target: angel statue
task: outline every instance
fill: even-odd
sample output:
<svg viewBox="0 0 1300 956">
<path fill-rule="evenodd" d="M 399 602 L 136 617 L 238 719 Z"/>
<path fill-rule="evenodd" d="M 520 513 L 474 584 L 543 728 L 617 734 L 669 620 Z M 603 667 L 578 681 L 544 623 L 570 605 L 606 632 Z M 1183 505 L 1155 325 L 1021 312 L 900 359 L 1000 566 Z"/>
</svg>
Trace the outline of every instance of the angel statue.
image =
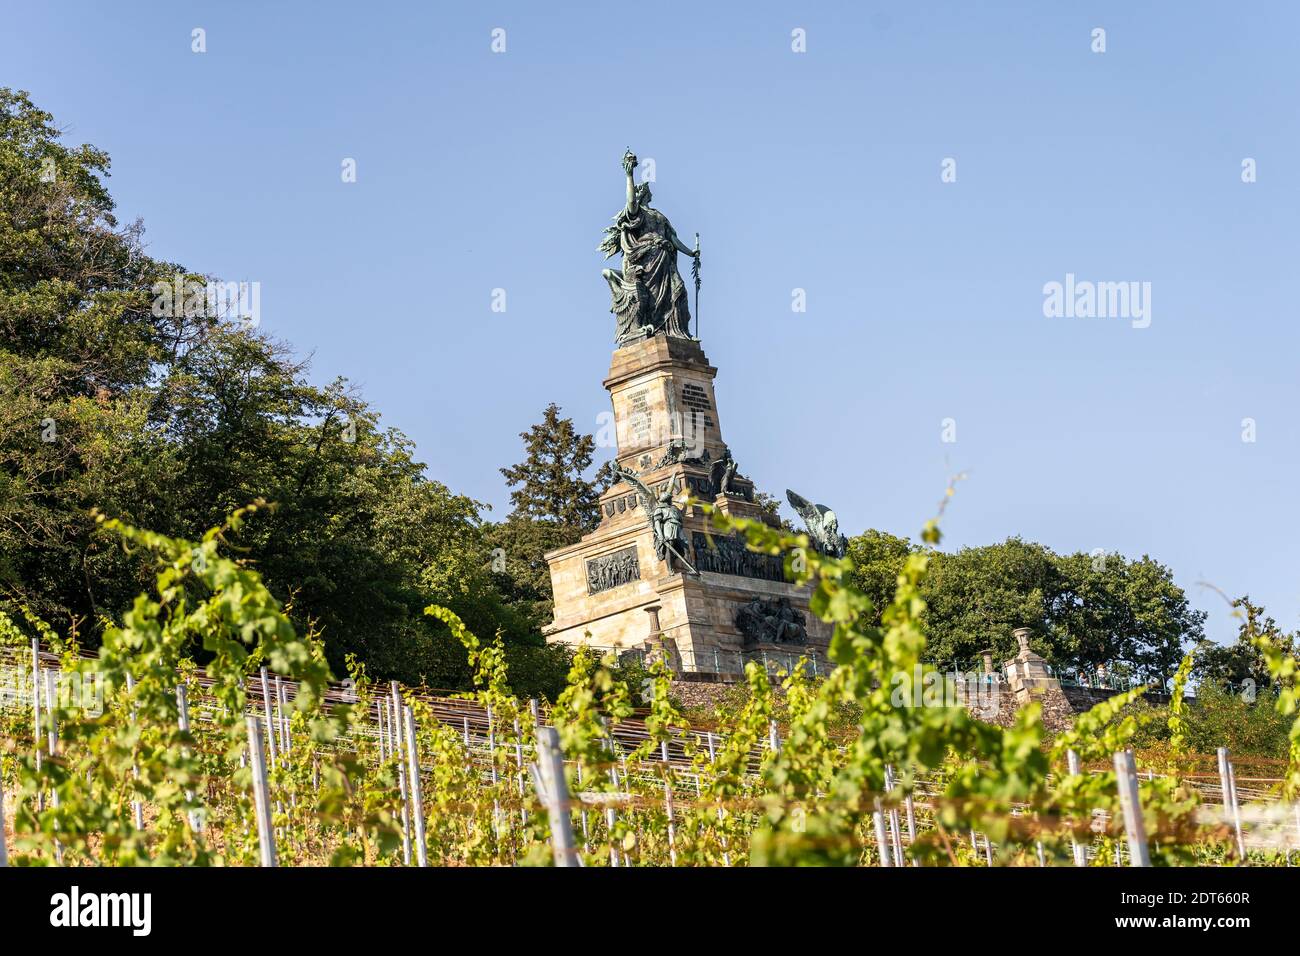
<svg viewBox="0 0 1300 956">
<path fill-rule="evenodd" d="M 698 571 L 683 557 L 687 544 L 683 528 L 684 513 L 674 502 L 671 482 L 658 496 L 634 473 L 615 465 L 615 478 L 628 482 L 637 490 L 641 504 L 653 531 L 654 545 L 658 559 L 667 562 L 670 571 L 674 570 L 674 557 L 692 573 L 698 575 Z"/>
<path fill-rule="evenodd" d="M 790 504 L 803 519 L 813 543 L 819 551 L 828 556 L 836 558 L 843 558 L 847 550 L 847 539 L 839 532 L 837 515 L 825 505 L 815 504 L 787 488 L 786 494 Z"/>
<path fill-rule="evenodd" d="M 621 271 L 607 268 L 601 271 L 611 291 L 611 310 L 616 316 L 616 342 L 619 346 L 660 334 L 689 339 L 690 316 L 687 300 L 687 288 L 678 272 L 676 256 L 679 252 L 694 258 L 699 254 L 680 240 L 666 216 L 650 206 L 652 195 L 649 183 L 634 184 L 633 173 L 639 159 L 629 149 L 622 158 L 626 181 L 626 202 L 606 231 L 598 249 L 608 258 L 621 252 L 623 258 Z"/>
</svg>

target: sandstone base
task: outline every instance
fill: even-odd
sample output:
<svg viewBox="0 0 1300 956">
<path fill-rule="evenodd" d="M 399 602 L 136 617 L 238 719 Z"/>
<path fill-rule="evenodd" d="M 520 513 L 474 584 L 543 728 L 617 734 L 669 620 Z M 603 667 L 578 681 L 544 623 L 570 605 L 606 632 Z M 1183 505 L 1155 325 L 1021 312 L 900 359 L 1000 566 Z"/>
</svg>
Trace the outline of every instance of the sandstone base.
<svg viewBox="0 0 1300 956">
<path fill-rule="evenodd" d="M 556 616 L 547 630 L 548 641 L 624 649 L 641 648 L 653 635 L 651 622 L 657 617 L 665 645 L 677 671 L 735 679 L 746 660 L 763 660 L 787 666 L 802 655 L 814 656 L 823 670 L 831 629 L 808 613 L 808 589 L 787 584 L 780 558 L 750 553 L 733 539 L 718 539 L 700 507 L 685 505 L 686 558 L 698 575 L 671 556 L 662 561 L 655 551 L 653 533 L 636 488 L 621 481 L 600 497 L 601 525 L 576 544 L 548 553 Z M 678 501 L 711 502 L 720 512 L 739 517 L 772 520 L 754 501 L 754 483 L 737 472 L 725 478 L 721 464 L 730 453 L 722 437 L 713 386 L 715 372 L 696 341 L 659 336 L 616 350 L 605 383 L 613 402 L 619 465 L 633 471 L 657 495 L 670 488 Z M 806 642 L 747 641 L 735 623 L 738 611 L 753 600 L 785 600 L 805 618 Z"/>
</svg>

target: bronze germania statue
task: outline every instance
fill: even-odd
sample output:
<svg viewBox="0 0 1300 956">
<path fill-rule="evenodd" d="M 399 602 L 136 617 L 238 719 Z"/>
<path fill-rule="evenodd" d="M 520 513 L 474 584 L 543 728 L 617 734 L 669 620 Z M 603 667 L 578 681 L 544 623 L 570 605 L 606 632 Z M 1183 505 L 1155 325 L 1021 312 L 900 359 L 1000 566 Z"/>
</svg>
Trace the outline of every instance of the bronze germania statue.
<svg viewBox="0 0 1300 956">
<path fill-rule="evenodd" d="M 626 179 L 626 205 L 614 218 L 614 225 L 607 228 L 599 249 L 609 258 L 620 252 L 623 257 L 622 270 L 605 269 L 601 272 L 611 290 L 611 311 L 616 315 L 616 344 L 620 346 L 656 335 L 690 338 L 690 316 L 687 300 L 687 289 L 677 269 L 677 256 L 679 252 L 698 260 L 698 248 L 693 250 L 681 242 L 667 217 L 649 205 L 652 197 L 649 183 L 634 184 L 633 171 L 639 160 L 630 150 L 624 154 L 623 163 Z"/>
</svg>

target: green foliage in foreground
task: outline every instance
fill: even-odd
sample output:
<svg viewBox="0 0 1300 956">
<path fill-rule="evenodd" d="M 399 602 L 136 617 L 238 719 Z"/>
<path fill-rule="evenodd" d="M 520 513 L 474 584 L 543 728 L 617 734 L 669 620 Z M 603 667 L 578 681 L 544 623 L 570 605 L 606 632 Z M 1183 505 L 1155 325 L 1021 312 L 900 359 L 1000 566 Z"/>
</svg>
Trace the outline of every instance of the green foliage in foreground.
<svg viewBox="0 0 1300 956">
<path fill-rule="evenodd" d="M 917 796 L 919 831 L 907 854 L 929 864 L 976 865 L 982 858 L 963 837 L 976 830 L 988 840 L 995 863 L 1068 862 L 1073 840 L 1092 847 L 1101 866 L 1113 860 L 1119 844 L 1116 780 L 1110 772 L 1071 776 L 1064 771 L 1067 750 L 1104 767 L 1112 754 L 1131 745 L 1153 714 L 1133 710 L 1142 688 L 1097 705 L 1048 746 L 1035 704 L 1005 728 L 982 723 L 960 706 L 922 706 L 908 694 L 927 674 L 923 588 L 931 552 L 909 554 L 893 598 L 878 616 L 851 578 L 852 564 L 811 553 L 806 539 L 762 524 L 714 517 L 720 530 L 739 530 L 757 550 L 785 557 L 789 574 L 814 588 L 813 612 L 834 625 L 832 674 L 812 684 L 803 664 L 781 677 L 786 732 L 778 750 L 764 747 L 776 708 L 770 676 L 754 663 L 746 669 L 747 694 L 721 722 L 710 754 L 670 696 L 670 675 L 660 660 L 649 665 L 646 741 L 630 752 L 615 753 L 609 732 L 633 713 L 633 689 L 612 662 L 576 653 L 550 717 L 562 737 L 586 863 L 859 865 L 876 860 L 875 819 Z M 373 700 L 365 668 L 347 662 L 358 704 L 325 708 L 321 694 L 330 672 L 318 640 L 301 636 L 256 572 L 222 555 L 222 544 L 257 512 L 241 509 L 195 544 L 104 520 L 103 525 L 154 565 L 156 585 L 106 630 L 97 661 L 82 661 L 75 647 L 29 613 L 26 622 L 62 653 L 65 671 L 106 676 L 109 706 L 98 716 L 61 702 L 54 714 L 59 733 L 56 750 L 37 760 L 25 711 L 5 716 L 3 783 L 17 789 L 16 863 L 204 864 L 251 863 L 257 858 L 244 730 L 244 680 L 263 662 L 301 682 L 291 712 L 295 746 L 280 755 L 270 778 L 282 862 L 391 865 L 399 861 L 398 760 L 380 755 L 363 719 Z M 457 727 L 442 724 L 415 698 L 431 858 L 440 863 L 541 863 L 549 859 L 547 817 L 526 782 L 519 749 L 532 746 L 531 715 L 512 685 L 511 665 L 501 638 L 485 643 L 452 610 L 434 604 L 426 609 L 463 649 L 476 699 L 492 713 L 495 747 L 488 755 L 467 753 Z M 1152 856 L 1157 864 L 1229 861 L 1225 841 L 1195 820 L 1197 798 L 1182 776 L 1191 733 L 1181 695 L 1194 661 L 1189 654 L 1178 671 L 1167 723 L 1170 739 L 1168 775 L 1140 784 Z M 211 691 L 203 720 L 190 733 L 177 730 L 176 681 L 198 694 L 197 669 L 188 652 L 201 644 Z M 1295 721 L 1296 660 L 1264 636 L 1256 638 L 1279 692 L 1275 707 Z M 1292 723 L 1285 793 L 1300 781 L 1299 723 Z M 668 741 L 685 748 L 691 775 L 659 760 L 659 747 Z M 27 634 L 0 614 L 0 641 L 21 646 Z M 141 803 L 148 825 L 136 828 L 132 806 Z M 933 521 L 922 536 L 933 547 L 940 537 Z M 1251 863 L 1276 863 L 1275 855 L 1254 852 Z M 1108 813 L 1110 825 L 1095 831 L 1095 812 Z M 860 715 L 846 737 L 842 714 Z"/>
</svg>

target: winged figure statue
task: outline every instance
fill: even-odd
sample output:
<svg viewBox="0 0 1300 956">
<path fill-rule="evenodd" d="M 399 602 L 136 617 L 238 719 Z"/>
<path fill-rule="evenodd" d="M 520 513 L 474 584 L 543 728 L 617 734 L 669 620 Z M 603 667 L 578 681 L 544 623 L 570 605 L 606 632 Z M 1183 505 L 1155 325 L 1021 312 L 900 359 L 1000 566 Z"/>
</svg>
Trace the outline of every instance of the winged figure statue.
<svg viewBox="0 0 1300 956">
<path fill-rule="evenodd" d="M 643 510 L 653 531 L 656 554 L 659 560 L 666 561 L 670 570 L 674 569 L 673 557 L 692 573 L 698 575 L 697 571 L 684 556 L 687 544 L 683 528 L 684 512 L 674 503 L 671 483 L 661 494 L 656 495 L 634 472 L 615 465 L 614 471 L 617 478 L 627 482 L 636 489 Z"/>
<path fill-rule="evenodd" d="M 838 519 L 834 512 L 825 505 L 815 504 L 787 488 L 787 500 L 804 521 L 811 539 L 819 551 L 833 558 L 843 558 L 847 550 L 847 539 L 839 532 Z"/>
</svg>

